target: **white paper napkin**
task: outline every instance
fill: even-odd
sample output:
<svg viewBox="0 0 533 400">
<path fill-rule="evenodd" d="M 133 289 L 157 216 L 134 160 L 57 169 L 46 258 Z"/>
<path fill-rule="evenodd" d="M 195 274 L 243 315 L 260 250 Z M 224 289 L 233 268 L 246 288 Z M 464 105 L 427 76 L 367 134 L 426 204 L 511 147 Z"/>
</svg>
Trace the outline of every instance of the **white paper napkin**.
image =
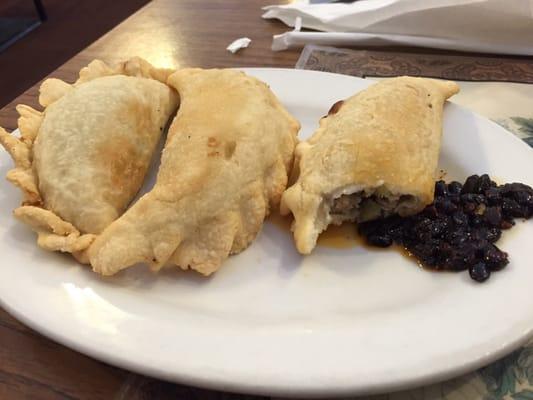
<svg viewBox="0 0 533 400">
<path fill-rule="evenodd" d="M 272 48 L 278 50 L 302 46 L 309 43 L 329 45 L 400 45 L 417 46 L 475 52 L 526 55 L 533 55 L 533 0 L 360 0 L 353 3 L 311 4 L 304 2 L 280 6 L 266 6 L 263 18 L 277 18 L 293 28 L 297 20 L 301 19 L 301 26 L 323 32 L 301 32 L 297 30 L 274 36 Z"/>
</svg>

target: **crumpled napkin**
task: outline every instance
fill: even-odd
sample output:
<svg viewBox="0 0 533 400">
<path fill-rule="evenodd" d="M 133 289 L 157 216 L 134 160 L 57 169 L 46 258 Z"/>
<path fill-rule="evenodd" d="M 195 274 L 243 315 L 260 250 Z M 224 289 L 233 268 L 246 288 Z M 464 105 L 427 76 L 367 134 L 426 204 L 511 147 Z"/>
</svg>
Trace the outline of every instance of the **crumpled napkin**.
<svg viewBox="0 0 533 400">
<path fill-rule="evenodd" d="M 263 18 L 277 18 L 290 27 L 298 25 L 323 32 L 302 32 L 298 29 L 273 37 L 272 50 L 282 50 L 292 47 L 301 47 L 308 43 L 343 46 L 353 45 L 364 46 L 389 45 L 417 46 L 473 52 L 526 55 L 533 55 L 533 0 L 360 0 L 352 3 L 310 4 L 306 1 L 287 5 L 264 7 Z"/>
</svg>

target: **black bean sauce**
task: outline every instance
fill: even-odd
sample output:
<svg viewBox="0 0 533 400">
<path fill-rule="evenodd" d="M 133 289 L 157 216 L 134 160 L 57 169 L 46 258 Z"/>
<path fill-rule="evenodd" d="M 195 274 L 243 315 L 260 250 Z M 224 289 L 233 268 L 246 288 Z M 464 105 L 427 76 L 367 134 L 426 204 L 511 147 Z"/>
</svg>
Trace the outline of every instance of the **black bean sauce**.
<svg viewBox="0 0 533 400">
<path fill-rule="evenodd" d="M 448 184 L 441 180 L 435 183 L 435 201 L 418 214 L 408 217 L 395 216 L 384 219 L 366 222 L 359 225 L 359 231 L 371 246 L 388 247 L 394 243 L 402 246 L 425 266 L 431 269 L 458 271 L 468 270 L 471 278 L 479 282 L 487 280 L 493 272 L 503 269 L 508 263 L 508 254 L 499 249 L 494 243 L 500 238 L 502 230 L 512 228 L 515 218 L 529 219 L 533 214 L 533 188 L 520 183 L 498 185 L 486 175 L 473 175 L 467 178 L 464 184 L 455 181 Z"/>
</svg>

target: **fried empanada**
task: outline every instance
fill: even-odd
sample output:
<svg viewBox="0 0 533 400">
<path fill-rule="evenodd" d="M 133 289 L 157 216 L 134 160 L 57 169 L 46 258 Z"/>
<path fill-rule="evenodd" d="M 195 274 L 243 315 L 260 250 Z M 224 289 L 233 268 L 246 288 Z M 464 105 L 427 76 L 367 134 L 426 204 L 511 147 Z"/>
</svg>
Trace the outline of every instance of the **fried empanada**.
<svg viewBox="0 0 533 400">
<path fill-rule="evenodd" d="M 23 206 L 15 210 L 15 216 L 32 227 L 39 235 L 38 244 L 51 251 L 80 252 L 108 225 L 121 215 L 140 188 L 163 129 L 177 107 L 179 98 L 175 90 L 166 85 L 166 80 L 172 71 L 157 69 L 142 59 L 134 58 L 113 68 L 96 59 L 80 72 L 79 79 L 72 85 L 57 79 L 47 79 L 41 84 L 39 102 L 45 108 L 43 113 L 23 105 L 18 105 L 20 139 L 0 128 L 0 142 L 14 159 L 15 168 L 8 172 L 7 178 L 22 190 L 24 195 Z"/>
<path fill-rule="evenodd" d="M 299 143 L 295 152 L 295 184 L 286 190 L 281 199 L 281 214 L 294 214 L 293 231 L 297 249 L 302 254 L 309 254 L 315 246 L 318 236 L 330 224 L 340 224 L 345 221 L 355 221 L 360 222 L 390 215 L 394 213 L 404 216 L 418 212 L 433 200 L 434 174 L 437 166 L 441 140 L 443 105 L 446 99 L 459 91 L 456 83 L 420 78 L 400 77 L 377 83 L 346 100 L 335 104 L 326 117 L 322 118 L 318 129 L 309 140 Z"/>
<path fill-rule="evenodd" d="M 265 84 L 257 79 L 235 70 L 219 70 L 185 69 L 172 74 L 167 82 L 178 90 L 181 100 L 180 109 L 170 128 L 155 186 L 125 213 L 99 235 L 88 251 L 93 270 L 106 276 L 139 262 L 145 262 L 156 270 L 167 264 L 193 269 L 205 275 L 213 273 L 227 257 L 245 249 L 257 235 L 269 210 L 277 205 L 286 186 L 299 124 L 285 109 Z"/>
</svg>

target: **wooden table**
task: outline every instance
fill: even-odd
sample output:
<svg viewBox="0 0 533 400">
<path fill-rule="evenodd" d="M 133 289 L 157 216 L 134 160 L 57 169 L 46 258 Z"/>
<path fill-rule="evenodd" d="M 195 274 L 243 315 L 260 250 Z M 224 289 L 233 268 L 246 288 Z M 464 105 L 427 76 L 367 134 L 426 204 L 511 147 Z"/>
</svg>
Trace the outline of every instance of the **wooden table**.
<svg viewBox="0 0 533 400">
<path fill-rule="evenodd" d="M 210 67 L 258 66 L 293 67 L 299 55 L 298 50 L 276 53 L 270 50 L 272 35 L 288 29 L 280 23 L 260 19 L 261 6 L 278 2 L 273 0 L 155 0 L 142 9 L 56 70 L 50 75 L 71 82 L 75 80 L 80 69 L 96 58 L 112 63 L 137 55 L 160 67 L 187 67 L 191 66 Z M 47 339 L 19 323 L 0 308 L 0 399 L 12 400 L 23 399 L 123 399 L 128 400 L 147 399 L 251 399 L 256 397 L 225 394 L 166 383 L 109 366 L 70 350 Z M 38 108 L 38 83 L 0 111 L 0 125 L 9 130 L 15 129 L 17 117 L 15 105 L 21 103 Z M 234 55 L 226 51 L 226 46 L 235 39 L 246 35 L 252 39 L 251 46 Z"/>
<path fill-rule="evenodd" d="M 50 75 L 68 81 L 74 81 L 80 69 L 94 59 L 99 59 L 112 63 L 137 55 L 160 67 L 224 67 L 247 66 L 274 67 L 294 67 L 300 51 L 271 52 L 270 48 L 273 35 L 288 30 L 286 26 L 279 22 L 261 19 L 261 7 L 270 4 L 288 2 L 276 0 L 154 0 L 118 26 L 64 64 Z M 0 110 L 0 126 L 10 130 L 16 128 L 17 115 L 14 109 L 16 104 L 23 103 L 37 108 L 38 83 Z M 246 36 L 252 39 L 250 47 L 233 55 L 225 49 L 235 39 Z"/>
</svg>

